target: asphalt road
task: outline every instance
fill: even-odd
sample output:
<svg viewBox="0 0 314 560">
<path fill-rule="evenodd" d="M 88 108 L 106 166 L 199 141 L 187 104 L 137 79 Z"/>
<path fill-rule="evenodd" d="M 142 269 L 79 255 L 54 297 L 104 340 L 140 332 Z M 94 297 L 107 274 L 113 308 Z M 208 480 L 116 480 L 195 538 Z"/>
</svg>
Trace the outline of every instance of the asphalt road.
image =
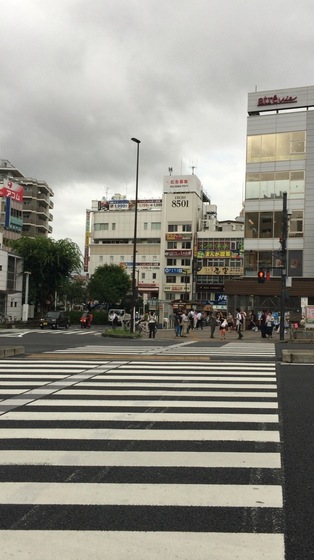
<svg viewBox="0 0 314 560">
<path fill-rule="evenodd" d="M 276 366 L 278 389 L 282 467 L 282 478 L 284 502 L 284 530 L 285 536 L 286 560 L 314 560 L 314 533 L 312 528 L 314 519 L 314 439 L 313 435 L 314 421 L 314 365 L 281 364 L 278 359 L 282 345 L 277 342 L 276 347 L 277 362 Z M 35 331 L 20 333 L 0 333 L 0 346 L 12 344 L 17 344 L 25 346 L 26 354 L 50 352 L 69 348 L 98 345 L 101 343 L 104 347 L 121 347 L 121 339 L 107 339 L 100 336 L 101 330 L 85 331 L 74 329 L 70 331 L 44 332 Z M 153 342 L 166 347 L 177 343 L 171 336 L 168 340 L 160 339 Z M 227 363 L 236 363 L 232 356 L 221 354 L 218 359 Z M 144 339 L 135 343 L 145 348 L 151 341 Z M 200 349 L 208 346 L 208 341 L 204 340 L 195 344 Z M 123 345 L 133 348 L 135 341 L 124 339 Z M 222 344 L 218 341 L 213 341 L 212 348 L 221 348 Z M 242 358 L 242 362 L 252 363 L 252 357 Z M 300 345 L 290 345 L 288 343 L 284 346 L 300 348 Z M 250 345 L 253 353 L 256 346 Z M 305 349 L 313 346 L 306 344 Z"/>
</svg>

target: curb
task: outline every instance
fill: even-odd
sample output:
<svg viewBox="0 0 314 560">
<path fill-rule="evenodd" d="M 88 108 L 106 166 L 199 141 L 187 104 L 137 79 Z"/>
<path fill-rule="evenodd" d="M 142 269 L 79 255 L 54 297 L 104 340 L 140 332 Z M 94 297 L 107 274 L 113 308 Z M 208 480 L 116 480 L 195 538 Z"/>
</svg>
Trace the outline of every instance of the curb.
<svg viewBox="0 0 314 560">
<path fill-rule="evenodd" d="M 0 359 L 3 359 L 17 355 L 24 354 L 25 354 L 25 350 L 24 346 L 18 346 L 14 347 L 4 347 L 0 348 Z"/>
</svg>

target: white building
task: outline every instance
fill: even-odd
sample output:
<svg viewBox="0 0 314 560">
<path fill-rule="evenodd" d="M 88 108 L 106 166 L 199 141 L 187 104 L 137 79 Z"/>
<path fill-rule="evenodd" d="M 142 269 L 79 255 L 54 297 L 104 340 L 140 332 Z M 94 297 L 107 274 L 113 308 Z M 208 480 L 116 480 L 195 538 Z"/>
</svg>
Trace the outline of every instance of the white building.
<svg viewBox="0 0 314 560">
<path fill-rule="evenodd" d="M 217 222 L 217 207 L 211 204 L 209 198 L 197 176 L 193 174 L 181 176 L 165 176 L 163 183 L 163 199 L 145 200 L 138 200 L 137 231 L 136 282 L 139 293 L 151 301 L 158 300 L 160 315 L 166 314 L 172 300 L 189 301 L 203 301 L 214 300 L 224 289 L 225 279 L 243 274 L 243 221 L 239 220 Z M 86 232 L 85 269 L 90 275 L 94 273 L 97 267 L 106 264 L 115 264 L 124 267 L 131 276 L 133 263 L 134 217 L 134 202 L 116 193 L 111 200 L 93 201 L 91 209 L 86 212 Z"/>
</svg>

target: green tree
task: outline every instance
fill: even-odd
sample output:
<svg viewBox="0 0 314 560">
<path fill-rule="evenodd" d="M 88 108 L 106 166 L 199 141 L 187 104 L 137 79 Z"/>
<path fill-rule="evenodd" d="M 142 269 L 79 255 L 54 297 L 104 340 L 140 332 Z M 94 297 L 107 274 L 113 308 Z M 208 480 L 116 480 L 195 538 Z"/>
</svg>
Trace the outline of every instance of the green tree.
<svg viewBox="0 0 314 560">
<path fill-rule="evenodd" d="M 69 305 L 71 310 L 73 307 L 73 305 L 80 305 L 84 304 L 87 298 L 87 292 L 86 279 L 81 277 L 70 277 L 72 278 L 67 278 L 63 281 L 58 293 L 60 299 L 64 299 Z"/>
<path fill-rule="evenodd" d="M 82 256 L 78 246 L 69 239 L 55 240 L 44 237 L 33 238 L 24 236 L 17 240 L 11 242 L 12 249 L 23 258 L 24 264 L 24 271 L 30 271 L 30 298 L 34 303 L 36 307 L 40 306 L 42 312 L 48 308 L 54 299 L 54 294 L 59 291 L 63 282 L 73 274 L 80 271 L 82 264 Z"/>
<path fill-rule="evenodd" d="M 98 300 L 99 303 L 116 304 L 124 298 L 131 287 L 131 281 L 129 276 L 120 266 L 111 264 L 110 265 L 106 265 L 98 267 L 90 278 L 88 288 L 89 298 L 92 300 Z"/>
</svg>

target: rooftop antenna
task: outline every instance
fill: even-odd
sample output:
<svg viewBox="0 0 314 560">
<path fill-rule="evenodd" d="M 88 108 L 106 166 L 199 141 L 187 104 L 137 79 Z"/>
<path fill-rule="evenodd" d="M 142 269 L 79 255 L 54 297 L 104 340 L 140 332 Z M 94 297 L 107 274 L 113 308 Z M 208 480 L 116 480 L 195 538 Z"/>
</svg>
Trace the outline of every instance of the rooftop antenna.
<svg viewBox="0 0 314 560">
<path fill-rule="evenodd" d="M 171 177 L 173 170 L 173 168 L 172 167 L 168 167 L 169 174 Z"/>
<path fill-rule="evenodd" d="M 193 161 L 191 165 L 190 166 L 190 167 L 192 170 L 192 175 L 194 175 L 194 171 L 197 167 Z"/>
</svg>

